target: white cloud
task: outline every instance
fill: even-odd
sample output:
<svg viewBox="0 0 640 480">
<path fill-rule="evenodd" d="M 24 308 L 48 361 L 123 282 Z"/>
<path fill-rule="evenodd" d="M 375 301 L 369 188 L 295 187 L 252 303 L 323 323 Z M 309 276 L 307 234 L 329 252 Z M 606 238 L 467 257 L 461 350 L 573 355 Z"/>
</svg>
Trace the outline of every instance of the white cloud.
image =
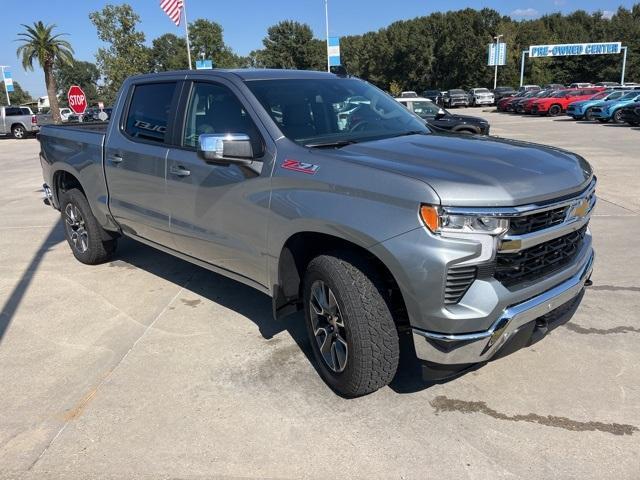
<svg viewBox="0 0 640 480">
<path fill-rule="evenodd" d="M 540 15 L 538 11 L 532 8 L 520 8 L 512 11 L 510 14 L 512 17 L 521 18 L 532 18 L 537 17 Z"/>
<path fill-rule="evenodd" d="M 611 19 L 615 13 L 614 11 L 608 10 L 603 10 L 602 13 L 602 17 L 606 19 Z"/>
</svg>

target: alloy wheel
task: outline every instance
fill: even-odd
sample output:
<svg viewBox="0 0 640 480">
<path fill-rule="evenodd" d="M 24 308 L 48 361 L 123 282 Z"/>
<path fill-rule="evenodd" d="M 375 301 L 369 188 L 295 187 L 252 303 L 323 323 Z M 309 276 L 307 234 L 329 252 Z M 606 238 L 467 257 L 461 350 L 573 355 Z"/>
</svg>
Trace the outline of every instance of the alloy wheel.
<svg viewBox="0 0 640 480">
<path fill-rule="evenodd" d="M 73 246 L 79 253 L 85 253 L 88 249 L 88 233 L 86 228 L 85 221 L 80 211 L 76 205 L 69 202 L 65 208 L 65 226 L 69 240 L 70 239 Z"/>
<path fill-rule="evenodd" d="M 25 134 L 24 128 L 20 126 L 16 126 L 13 130 L 13 134 L 14 138 L 18 139 L 22 139 L 24 136 L 24 132 Z"/>
<path fill-rule="evenodd" d="M 336 373 L 342 372 L 346 367 L 348 359 L 348 348 L 345 324 L 334 294 L 329 286 L 321 280 L 317 280 L 311 285 L 310 314 L 311 324 L 316 342 L 324 362 L 329 369 Z"/>
</svg>

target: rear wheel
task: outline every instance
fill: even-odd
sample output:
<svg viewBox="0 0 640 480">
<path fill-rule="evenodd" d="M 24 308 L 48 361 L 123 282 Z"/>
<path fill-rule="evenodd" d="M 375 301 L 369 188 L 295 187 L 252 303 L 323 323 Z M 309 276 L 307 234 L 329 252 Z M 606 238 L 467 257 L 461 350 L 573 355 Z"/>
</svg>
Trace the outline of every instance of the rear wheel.
<svg viewBox="0 0 640 480">
<path fill-rule="evenodd" d="M 13 138 L 17 139 L 21 139 L 25 138 L 26 134 L 26 131 L 23 125 L 14 125 L 11 130 Z"/>
<path fill-rule="evenodd" d="M 557 105 L 553 105 L 549 108 L 548 113 L 549 116 L 558 116 L 562 111 L 562 110 L 561 106 L 556 104 Z"/>
<path fill-rule="evenodd" d="M 101 263 L 109 259 L 115 250 L 117 242 L 116 238 L 110 238 L 104 229 L 100 226 L 92 213 L 85 195 L 79 189 L 71 189 L 61 193 L 60 198 L 61 215 L 64 223 L 66 239 L 76 259 L 83 263 L 93 265 Z"/>
<path fill-rule="evenodd" d="M 399 356 L 399 340 L 395 324 L 386 297 L 386 289 L 383 280 L 364 258 L 354 255 L 339 252 L 334 254 L 321 255 L 311 261 L 305 274 L 304 287 L 305 317 L 308 333 L 319 373 L 325 382 L 337 393 L 345 397 L 357 397 L 371 393 L 388 384 L 395 377 Z"/>
</svg>

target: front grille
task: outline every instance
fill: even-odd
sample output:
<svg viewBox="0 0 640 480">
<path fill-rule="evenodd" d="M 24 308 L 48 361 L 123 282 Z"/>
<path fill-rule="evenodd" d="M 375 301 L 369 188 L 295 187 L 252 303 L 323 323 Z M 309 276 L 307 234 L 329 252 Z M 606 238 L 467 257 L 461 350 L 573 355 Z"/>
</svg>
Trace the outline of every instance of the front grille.
<svg viewBox="0 0 640 480">
<path fill-rule="evenodd" d="M 455 304 L 459 302 L 471 285 L 477 276 L 477 267 L 473 266 L 456 266 L 448 268 L 445 291 L 444 303 L 448 305 Z"/>
<path fill-rule="evenodd" d="M 582 229 L 515 253 L 498 253 L 496 257 L 496 269 L 494 277 L 504 285 L 508 287 L 539 278 L 558 270 L 572 262 L 579 251 L 583 242 L 587 227 L 586 224 Z"/>
<path fill-rule="evenodd" d="M 569 206 L 564 206 L 538 213 L 512 218 L 510 221 L 509 235 L 519 235 L 531 233 L 563 223 L 566 217 Z"/>
</svg>

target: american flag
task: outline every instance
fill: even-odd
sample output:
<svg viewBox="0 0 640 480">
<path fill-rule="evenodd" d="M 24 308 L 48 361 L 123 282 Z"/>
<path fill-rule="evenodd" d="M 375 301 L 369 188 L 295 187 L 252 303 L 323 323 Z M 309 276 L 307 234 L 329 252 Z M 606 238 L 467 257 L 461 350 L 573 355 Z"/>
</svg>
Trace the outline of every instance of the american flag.
<svg viewBox="0 0 640 480">
<path fill-rule="evenodd" d="M 181 18 L 181 13 L 183 6 L 183 0 L 160 0 L 160 5 L 162 9 L 177 26 L 179 27 Z"/>
</svg>

